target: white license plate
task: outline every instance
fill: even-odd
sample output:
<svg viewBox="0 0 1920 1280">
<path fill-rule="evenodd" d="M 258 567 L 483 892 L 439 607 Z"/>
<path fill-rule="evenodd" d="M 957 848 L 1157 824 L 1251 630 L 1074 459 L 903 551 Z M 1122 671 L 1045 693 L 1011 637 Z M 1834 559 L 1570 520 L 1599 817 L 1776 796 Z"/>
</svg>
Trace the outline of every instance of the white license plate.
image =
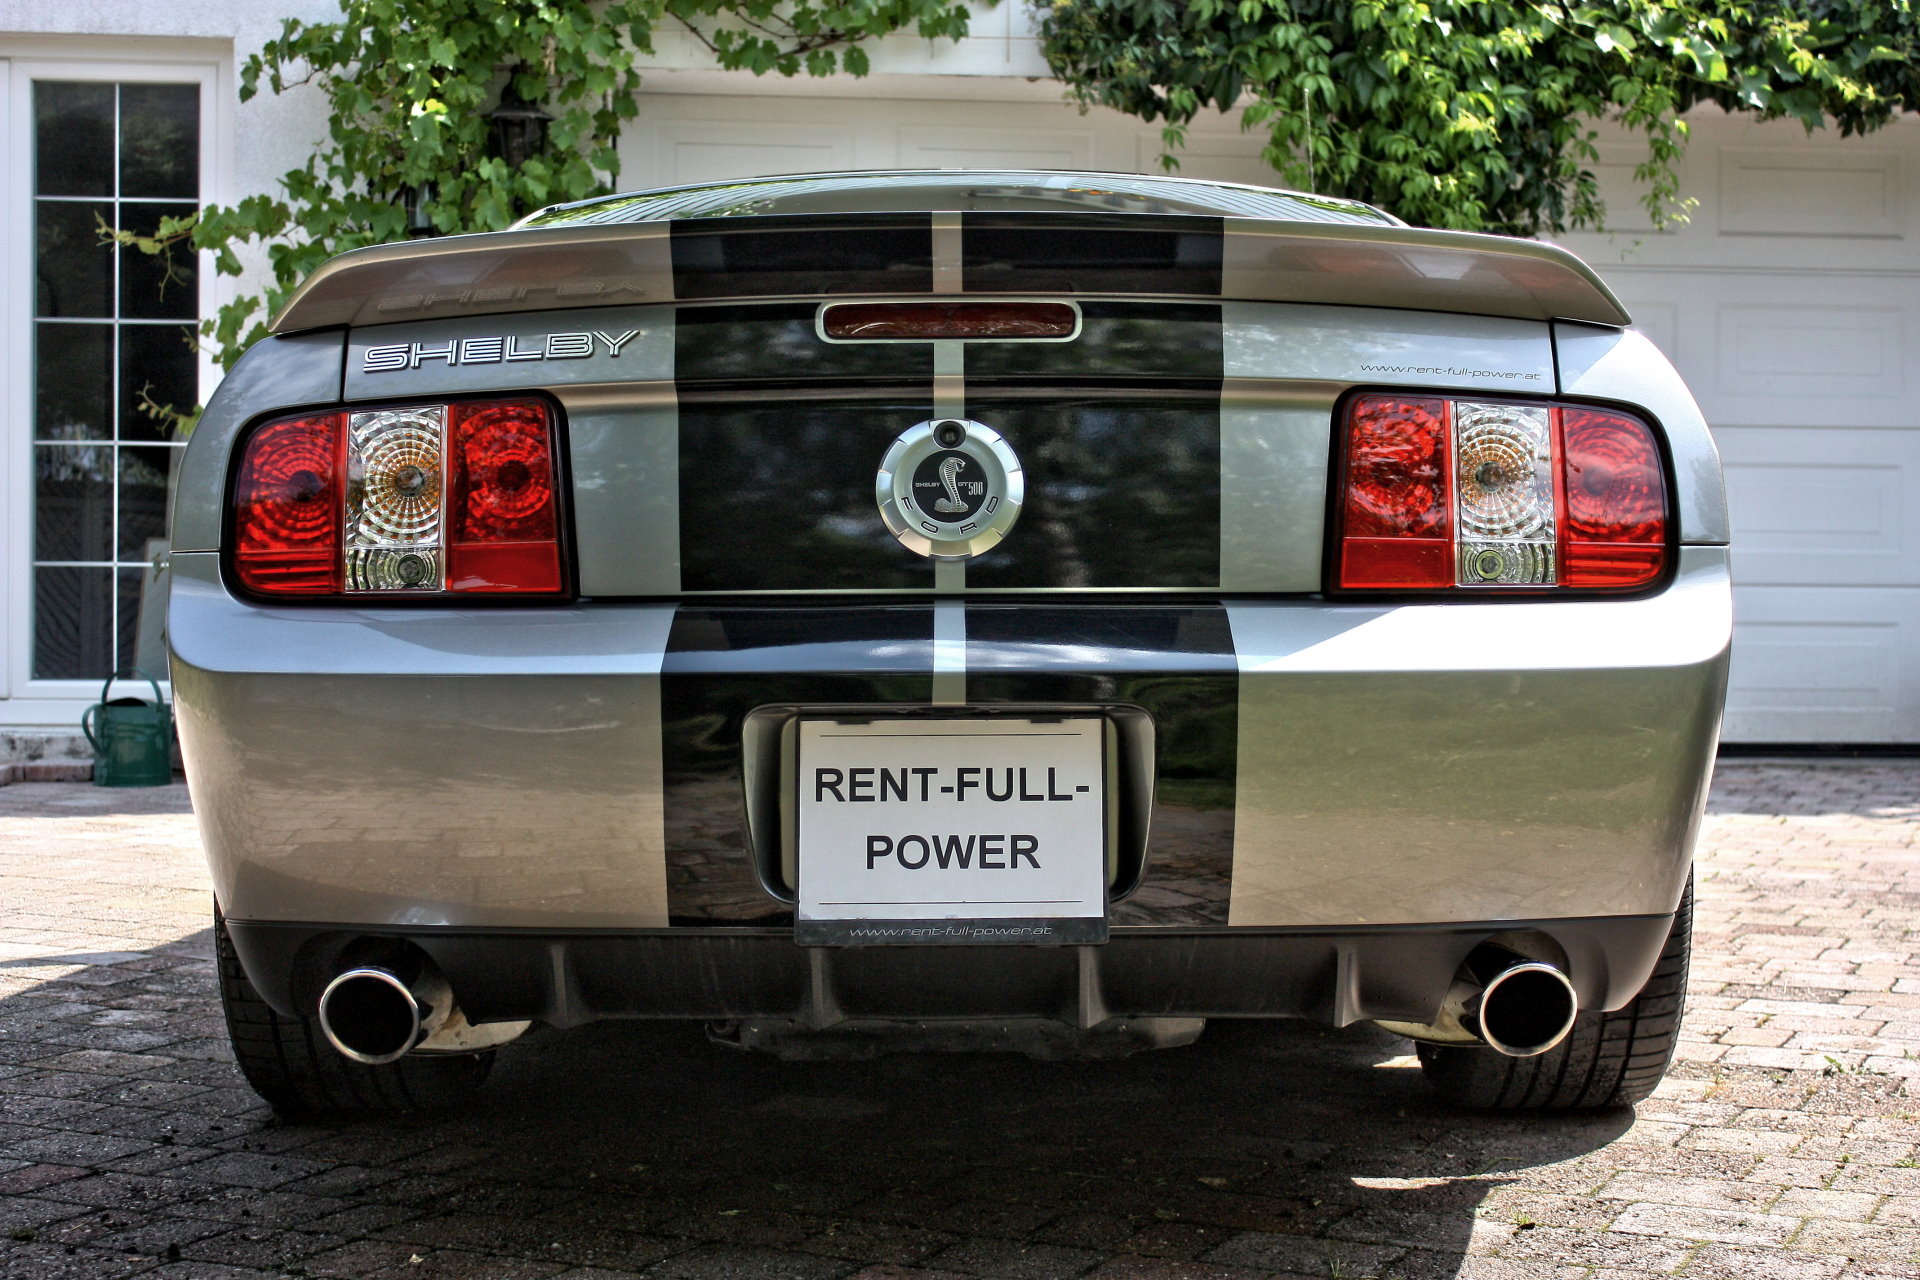
<svg viewBox="0 0 1920 1280">
<path fill-rule="evenodd" d="M 1099 719 L 907 719 L 868 721 L 803 720 L 799 725 L 796 936 L 802 943 L 1080 943 L 1104 941 L 1106 934 L 1106 820 L 1104 722 Z"/>
</svg>

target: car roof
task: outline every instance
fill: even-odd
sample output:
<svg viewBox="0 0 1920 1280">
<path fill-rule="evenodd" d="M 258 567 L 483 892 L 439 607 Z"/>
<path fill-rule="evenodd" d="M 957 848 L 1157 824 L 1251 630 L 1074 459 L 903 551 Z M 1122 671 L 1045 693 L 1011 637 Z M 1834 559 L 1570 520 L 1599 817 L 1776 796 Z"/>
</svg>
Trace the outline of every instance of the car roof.
<svg viewBox="0 0 1920 1280">
<path fill-rule="evenodd" d="M 799 215 L 883 212 L 1109 212 L 1138 215 L 1190 215 L 1381 226 L 1405 225 L 1391 215 L 1360 202 L 1293 191 L 1176 177 L 1075 171 L 922 169 L 793 174 L 641 191 L 549 206 L 518 222 L 515 229 L 651 222 L 750 215 Z"/>
</svg>

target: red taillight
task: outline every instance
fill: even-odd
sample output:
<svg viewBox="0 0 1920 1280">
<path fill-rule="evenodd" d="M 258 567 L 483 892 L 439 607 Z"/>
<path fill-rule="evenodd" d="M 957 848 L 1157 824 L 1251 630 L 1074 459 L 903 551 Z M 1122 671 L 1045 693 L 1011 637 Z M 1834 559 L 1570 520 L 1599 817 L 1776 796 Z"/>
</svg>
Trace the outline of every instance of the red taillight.
<svg viewBox="0 0 1920 1280">
<path fill-rule="evenodd" d="M 340 591 L 342 571 L 341 492 L 343 414 L 324 414 L 269 423 L 252 434 L 235 480 L 234 569 L 241 586 L 265 594 L 322 594 Z"/>
<path fill-rule="evenodd" d="M 1447 406 L 1442 399 L 1379 396 L 1356 399 L 1349 412 L 1346 448 L 1347 480 L 1343 501 L 1342 586 L 1420 588 L 1450 585 L 1452 574 L 1452 545 Z"/>
<path fill-rule="evenodd" d="M 1408 590 L 1504 588 L 1622 590 L 1656 582 L 1667 565 L 1667 494 L 1659 447 L 1649 424 L 1617 410 L 1466 398 L 1377 393 L 1354 397 L 1345 414 L 1335 585 L 1343 589 Z"/>
<path fill-rule="evenodd" d="M 538 399 L 472 403 L 432 404 L 340 412 L 268 422 L 248 436 L 236 476 L 233 566 L 238 584 L 251 591 L 282 596 L 465 593 L 558 593 L 564 590 L 552 417 Z"/>
<path fill-rule="evenodd" d="M 1079 312 L 1070 304 L 1043 302 L 913 302 L 909 303 L 847 303 L 827 305 L 821 318 L 821 330 L 830 339 L 859 341 L 961 339 L 1068 339 L 1076 333 Z"/>
<path fill-rule="evenodd" d="M 1667 527 L 1666 484 L 1657 445 L 1647 423 L 1615 411 L 1569 407 L 1561 410 L 1566 523 L 1563 538 L 1563 582 L 1569 586 L 1605 588 L 1637 587 L 1655 581 L 1664 567 Z"/>
<path fill-rule="evenodd" d="M 447 585 L 449 590 L 492 592 L 553 592 L 562 589 L 553 460 L 547 411 L 539 401 L 452 406 L 449 433 L 454 463 L 450 479 Z"/>
</svg>

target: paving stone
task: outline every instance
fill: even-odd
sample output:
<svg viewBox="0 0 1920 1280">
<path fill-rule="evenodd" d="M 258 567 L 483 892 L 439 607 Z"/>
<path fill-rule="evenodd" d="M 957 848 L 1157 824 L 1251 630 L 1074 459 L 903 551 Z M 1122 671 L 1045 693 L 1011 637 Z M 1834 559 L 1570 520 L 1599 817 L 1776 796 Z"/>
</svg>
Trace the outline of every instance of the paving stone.
<svg viewBox="0 0 1920 1280">
<path fill-rule="evenodd" d="M 127 1255 L 89 1249 L 69 1250 L 63 1246 L 0 1239 L 0 1278 L 7 1280 L 117 1280 L 121 1277 L 152 1272 L 155 1262 L 153 1257 Z"/>
<path fill-rule="evenodd" d="M 1086 1275 L 1088 1280 L 1270 1280 L 1277 1273 L 1225 1265 L 1130 1255 L 1120 1255 L 1111 1258 Z"/>
<path fill-rule="evenodd" d="M 1309 1276 L 1374 1275 L 1403 1255 L 1404 1250 L 1336 1240 L 1262 1232 L 1242 1232 L 1212 1251 L 1202 1260 Z"/>
<path fill-rule="evenodd" d="M 704 1246 L 670 1257 L 646 1273 L 651 1276 L 684 1278 L 688 1280 L 823 1280 L 841 1275 L 846 1269 L 842 1262 L 816 1256 L 775 1250 L 729 1246 Z"/>
<path fill-rule="evenodd" d="M 1703 1248 L 1695 1254 L 1685 1270 L 1687 1280 L 1700 1276 L 1704 1280 L 1835 1280 L 1850 1263 L 1846 1256 L 1813 1254 L 1794 1249 L 1764 1249 L 1714 1244 Z"/>
<path fill-rule="evenodd" d="M 961 1273 L 928 1269 L 887 1263 L 879 1263 L 864 1267 L 846 1276 L 843 1280 L 973 1280 Z"/>
<path fill-rule="evenodd" d="M 856 1220 L 831 1224 L 828 1228 L 799 1242 L 797 1248 L 831 1257 L 904 1265 L 919 1263 L 956 1242 L 956 1238 L 949 1233 L 928 1231 L 895 1223 L 860 1222 Z"/>
</svg>

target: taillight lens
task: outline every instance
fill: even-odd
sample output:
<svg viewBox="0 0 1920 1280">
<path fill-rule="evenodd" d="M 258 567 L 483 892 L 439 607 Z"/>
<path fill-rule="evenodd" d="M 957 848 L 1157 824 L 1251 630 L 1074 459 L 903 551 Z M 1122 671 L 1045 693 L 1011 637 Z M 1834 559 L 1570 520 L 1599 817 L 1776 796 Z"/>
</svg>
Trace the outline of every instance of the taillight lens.
<svg viewBox="0 0 1920 1280">
<path fill-rule="evenodd" d="M 236 477 L 234 567 L 238 583 L 250 591 L 276 595 L 487 593 L 560 593 L 566 589 L 561 553 L 552 416 L 543 401 L 529 400 L 419 405 L 288 418 L 259 426 L 247 439 Z"/>
<path fill-rule="evenodd" d="M 234 568 L 240 584 L 254 592 L 276 595 L 332 593 L 341 590 L 341 491 L 343 414 L 325 414 L 271 422 L 252 434 L 235 480 Z"/>
<path fill-rule="evenodd" d="M 1446 402 L 1437 398 L 1366 397 L 1355 402 L 1348 416 L 1347 479 L 1343 502 L 1343 586 L 1423 588 L 1449 585 L 1451 578 L 1451 522 Z"/>
<path fill-rule="evenodd" d="M 562 589 L 553 463 L 546 412 L 537 401 L 453 406 L 450 439 L 455 462 L 451 487 L 451 522 L 448 567 L 448 589 L 468 591 L 551 592 Z"/>
<path fill-rule="evenodd" d="M 1650 426 L 1632 414 L 1590 407 L 1378 393 L 1353 397 L 1345 415 L 1335 585 L 1343 589 L 1406 590 L 1503 588 L 1625 590 L 1643 587 L 1659 579 L 1667 565 L 1667 492 L 1659 447 Z"/>
<path fill-rule="evenodd" d="M 1567 519 L 1563 548 L 1563 582 L 1570 587 L 1634 587 L 1656 579 L 1664 566 L 1667 540 L 1667 503 L 1665 479 L 1658 448 L 1648 424 L 1616 411 L 1569 407 L 1560 410 Z"/>
</svg>

